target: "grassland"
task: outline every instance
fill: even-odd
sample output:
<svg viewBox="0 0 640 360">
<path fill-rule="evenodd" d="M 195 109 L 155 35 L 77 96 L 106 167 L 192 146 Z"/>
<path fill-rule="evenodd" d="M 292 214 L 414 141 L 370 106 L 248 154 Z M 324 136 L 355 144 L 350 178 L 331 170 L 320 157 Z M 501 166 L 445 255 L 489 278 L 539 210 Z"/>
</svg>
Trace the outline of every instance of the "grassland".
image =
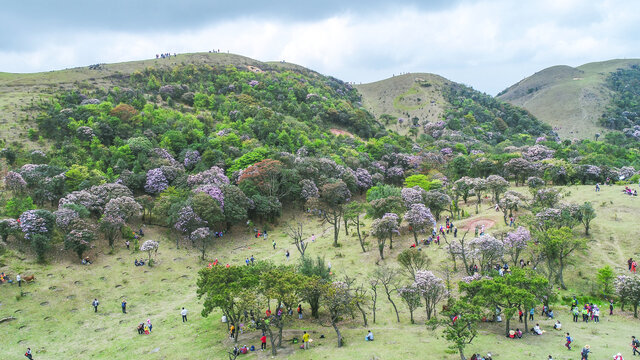
<svg viewBox="0 0 640 360">
<path fill-rule="evenodd" d="M 530 76 L 511 86 L 498 96 L 501 99 L 526 109 L 542 121 L 556 128 L 561 137 L 568 138 L 592 138 L 597 133 L 605 133 L 605 129 L 597 125 L 598 120 L 609 103 L 611 95 L 610 91 L 605 85 L 606 76 L 620 68 L 635 64 L 640 64 L 640 60 L 636 59 L 624 60 L 620 59 L 601 62 L 588 63 L 575 68 L 567 66 L 556 66 L 545 69 Z"/>
<path fill-rule="evenodd" d="M 401 134 L 406 134 L 410 127 L 410 120 L 414 117 L 419 118 L 421 123 L 441 120 L 445 109 L 449 105 L 442 94 L 443 89 L 450 81 L 437 75 L 425 73 L 410 73 L 375 82 L 355 86 L 362 95 L 363 99 L 363 106 L 378 119 L 384 114 L 392 115 L 395 122 L 387 124 L 390 128 L 397 131 Z M 398 117 L 406 120 L 404 124 L 398 125 L 395 121 Z"/>
<path fill-rule="evenodd" d="M 195 282 L 198 270 L 207 264 L 199 260 L 199 252 L 185 244 L 176 249 L 174 236 L 161 227 L 146 226 L 146 237 L 162 241 L 155 267 L 134 267 L 133 260 L 147 255 L 126 250 L 120 243 L 114 254 L 106 254 L 107 245 L 99 242 L 89 255 L 95 260 L 91 266 L 82 266 L 73 254 L 58 250 L 47 265 L 34 264 L 32 255 L 20 251 L 21 246 L 11 242 L 8 253 L 0 258 L 1 271 L 36 275 L 37 282 L 23 286 L 24 296 L 20 299 L 17 285 L 0 285 L 0 318 L 14 316 L 15 320 L 0 324 L 2 339 L 0 359 L 20 359 L 27 346 L 35 350 L 35 359 L 67 359 L 71 358 L 126 359 L 142 356 L 149 359 L 221 359 L 232 344 L 226 337 L 226 326 L 220 322 L 220 314 L 215 313 L 206 319 L 199 315 L 202 307 L 195 294 Z M 280 357 L 294 359 L 457 359 L 458 355 L 450 352 L 439 330 L 433 331 L 424 326 L 425 314 L 418 310 L 416 325 L 410 325 L 407 312 L 397 299 L 401 312 L 401 323 L 397 323 L 391 306 L 380 296 L 376 323 L 364 328 L 359 317 L 341 324 L 347 346 L 336 348 L 335 334 L 326 322 L 294 320 L 285 335 L 287 339 L 300 335 L 303 330 L 310 330 L 314 340 L 312 350 L 305 352 L 288 345 L 280 351 Z M 589 248 L 565 274 L 569 290 L 562 294 L 582 294 L 592 289 L 597 268 L 609 263 L 620 273 L 625 271 L 627 257 L 638 256 L 640 229 L 635 225 L 640 206 L 640 199 L 622 195 L 619 187 L 606 187 L 597 195 L 590 186 L 569 187 L 568 202 L 592 201 L 597 211 Z M 541 326 L 549 331 L 541 337 L 527 336 L 520 341 L 503 338 L 503 324 L 486 324 L 481 327 L 481 335 L 469 348 L 468 352 L 492 352 L 494 359 L 545 359 L 549 353 L 556 359 L 576 359 L 578 351 L 568 352 L 563 346 L 563 333 L 552 331 L 550 320 L 539 320 Z M 600 324 L 571 323 L 566 306 L 555 305 L 556 313 L 575 340 L 576 349 L 590 343 L 594 359 L 608 359 L 619 350 L 630 357 L 629 336 L 636 333 L 640 322 L 627 314 L 603 315 Z M 306 234 L 315 233 L 319 240 L 309 245 L 308 254 L 324 256 L 331 263 L 336 277 L 348 274 L 363 282 L 375 267 L 378 257 L 375 251 L 361 252 L 354 236 L 341 234 L 341 247 L 333 248 L 331 229 L 316 218 L 299 215 L 304 220 Z M 300 257 L 279 227 L 272 230 L 268 241 L 253 238 L 247 229 L 238 226 L 230 235 L 215 243 L 207 254 L 210 259 L 218 258 L 222 264 L 242 265 L 245 258 L 253 255 L 260 260 L 267 259 L 279 263 L 285 261 L 284 250 L 290 249 L 292 263 Z M 459 222 L 459 227 L 477 220 L 494 220 L 496 225 L 489 232 L 504 230 L 501 214 L 494 211 L 489 203 L 483 203 L 479 214 Z M 444 249 L 434 246 L 424 249 L 432 260 L 431 269 L 439 273 L 448 261 Z M 400 236 L 386 262 L 393 265 L 396 254 L 413 242 L 411 235 Z M 148 336 L 137 335 L 135 325 L 148 318 L 153 322 L 153 334 Z M 240 344 L 258 345 L 258 333 L 240 335 Z M 181 323 L 179 311 L 183 305 L 190 311 L 188 324 Z M 377 340 L 367 344 L 362 339 L 370 327 Z M 95 315 L 90 303 L 95 296 L 101 301 L 99 312 Z M 120 303 L 124 297 L 128 303 L 128 314 L 121 314 Z M 260 359 L 271 357 L 260 351 L 249 356 Z M 466 210 L 474 213 L 475 204 L 470 200 Z M 290 210 L 281 224 L 298 212 Z M 275 252 L 271 246 L 271 238 L 278 242 Z"/>
</svg>

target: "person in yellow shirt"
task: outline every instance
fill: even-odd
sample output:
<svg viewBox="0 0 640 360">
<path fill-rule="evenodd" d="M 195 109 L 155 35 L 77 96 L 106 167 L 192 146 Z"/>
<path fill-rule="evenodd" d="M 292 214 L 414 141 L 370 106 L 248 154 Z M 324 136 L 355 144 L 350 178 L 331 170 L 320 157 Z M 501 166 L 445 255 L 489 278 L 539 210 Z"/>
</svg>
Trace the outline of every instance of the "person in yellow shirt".
<svg viewBox="0 0 640 360">
<path fill-rule="evenodd" d="M 310 336 L 305 330 L 302 338 L 303 340 L 304 349 L 307 350 L 308 350 L 309 346 L 309 342 Z"/>
</svg>

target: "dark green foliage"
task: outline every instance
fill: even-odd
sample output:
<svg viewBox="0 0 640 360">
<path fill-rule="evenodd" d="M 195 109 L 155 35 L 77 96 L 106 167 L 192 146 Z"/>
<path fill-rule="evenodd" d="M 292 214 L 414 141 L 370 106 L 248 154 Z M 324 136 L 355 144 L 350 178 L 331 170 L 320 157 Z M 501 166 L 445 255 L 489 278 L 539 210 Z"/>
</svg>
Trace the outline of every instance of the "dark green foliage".
<svg viewBox="0 0 640 360">
<path fill-rule="evenodd" d="M 607 87 L 613 92 L 613 97 L 606 111 L 598 122 L 603 126 L 613 129 L 621 130 L 625 128 L 630 128 L 636 125 L 640 125 L 640 66 L 636 65 L 632 65 L 628 68 L 624 69 L 619 69 L 608 76 L 606 82 Z"/>
</svg>

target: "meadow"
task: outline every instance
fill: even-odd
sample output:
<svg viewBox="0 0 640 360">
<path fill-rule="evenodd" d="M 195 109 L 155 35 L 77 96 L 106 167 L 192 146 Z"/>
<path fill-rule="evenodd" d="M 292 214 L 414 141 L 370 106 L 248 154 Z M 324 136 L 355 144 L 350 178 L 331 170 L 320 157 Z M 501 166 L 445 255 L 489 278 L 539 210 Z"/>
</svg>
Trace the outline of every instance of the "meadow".
<svg viewBox="0 0 640 360">
<path fill-rule="evenodd" d="M 307 250 L 307 256 L 321 256 L 331 263 L 335 279 L 348 275 L 364 283 L 375 267 L 384 264 L 396 266 L 395 256 L 413 242 L 413 236 L 407 233 L 394 241 L 394 248 L 381 262 L 371 242 L 366 253 L 362 253 L 356 236 L 350 231 L 348 236 L 341 232 L 340 247 L 332 247 L 332 227 L 300 209 L 289 209 L 270 232 L 268 240 L 254 238 L 252 229 L 238 225 L 222 239 L 217 239 L 207 252 L 207 261 L 200 260 L 200 252 L 183 239 L 176 249 L 176 235 L 164 227 L 144 226 L 145 238 L 161 241 L 154 266 L 134 267 L 134 259 L 146 258 L 146 253 L 126 250 L 123 242 L 119 242 L 113 254 L 108 253 L 108 246 L 100 240 L 89 253 L 94 262 L 87 266 L 80 264 L 75 254 L 61 250 L 60 243 L 46 265 L 36 264 L 28 250 L 12 244 L 0 260 L 0 270 L 10 274 L 35 275 L 36 281 L 27 285 L 0 285 L 0 319 L 11 317 L 16 319 L 0 323 L 2 334 L 1 359 L 20 359 L 28 346 L 33 350 L 35 359 L 67 359 L 71 358 L 126 359 L 141 356 L 150 359 L 223 359 L 233 343 L 227 336 L 227 326 L 220 321 L 221 313 L 215 312 L 205 319 L 199 314 L 203 307 L 196 295 L 197 271 L 216 258 L 223 264 L 244 266 L 244 260 L 253 255 L 256 259 L 284 263 L 286 248 L 292 253 L 289 262 L 298 262 L 299 254 L 283 231 L 283 225 L 294 218 L 303 221 L 305 235 L 315 234 L 317 239 Z M 313 342 L 310 351 L 299 350 L 297 345 L 286 344 L 277 357 L 293 359 L 458 359 L 458 353 L 449 349 L 440 329 L 432 330 L 425 325 L 426 316 L 422 308 L 416 309 L 416 324 L 410 325 L 406 308 L 398 297 L 394 298 L 401 312 L 399 324 L 384 294 L 378 294 L 378 306 L 375 325 L 369 312 L 369 325 L 365 328 L 360 317 L 348 318 L 340 325 L 346 345 L 337 349 L 335 333 L 326 320 L 322 308 L 320 321 L 294 319 L 286 329 L 284 339 L 300 338 L 303 330 L 311 331 Z M 540 308 L 536 308 L 536 320 L 547 332 L 541 336 L 526 335 L 521 341 L 504 338 L 504 323 L 480 325 L 480 334 L 466 350 L 466 354 L 491 352 L 494 359 L 545 359 L 551 353 L 554 359 L 576 359 L 583 344 L 589 344 L 593 352 L 590 359 L 609 359 L 619 351 L 631 357 L 630 336 L 637 333 L 639 322 L 628 313 L 621 313 L 617 303 L 614 316 L 610 317 L 603 304 L 600 324 L 572 323 L 567 303 L 558 303 L 551 306 L 564 326 L 562 331 L 552 330 L 553 320 L 541 320 Z M 579 203 L 590 200 L 597 212 L 587 250 L 577 256 L 564 275 L 569 290 L 559 292 L 559 296 L 588 295 L 595 291 L 595 271 L 605 265 L 611 265 L 619 275 L 626 272 L 626 259 L 640 255 L 636 217 L 640 210 L 640 198 L 622 195 L 621 186 L 605 187 L 597 194 L 591 185 L 565 187 L 568 194 L 564 201 Z M 489 200 L 480 205 L 480 214 L 474 215 L 475 204 L 471 199 L 464 209 L 473 215 L 455 223 L 460 228 L 477 221 L 495 222 L 489 233 L 506 230 L 501 213 L 495 212 Z M 443 246 L 432 245 L 423 249 L 431 260 L 430 269 L 440 276 L 450 262 Z M 240 334 L 239 343 L 259 347 L 259 332 Z M 136 324 L 151 318 L 154 327 L 151 335 L 137 335 Z M 566 330 L 576 340 L 571 353 L 563 347 Z M 246 356 L 262 359 L 270 357 L 270 352 L 257 351 Z M 180 310 L 184 306 L 189 312 L 187 324 L 180 320 Z M 374 332 L 375 342 L 363 342 L 369 328 Z M 98 314 L 94 313 L 90 303 L 95 297 L 100 301 Z M 121 312 L 120 304 L 123 298 L 128 302 L 127 315 Z M 274 251 L 271 242 L 275 239 L 277 245 Z"/>
</svg>

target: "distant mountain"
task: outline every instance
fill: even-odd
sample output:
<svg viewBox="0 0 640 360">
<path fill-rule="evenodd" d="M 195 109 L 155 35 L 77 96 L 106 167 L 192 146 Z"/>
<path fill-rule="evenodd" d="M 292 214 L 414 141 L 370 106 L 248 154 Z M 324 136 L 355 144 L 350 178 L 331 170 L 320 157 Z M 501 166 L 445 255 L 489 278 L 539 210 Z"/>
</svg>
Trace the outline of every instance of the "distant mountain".
<svg viewBox="0 0 640 360">
<path fill-rule="evenodd" d="M 558 132 L 561 137 L 572 138 L 590 138 L 596 134 L 609 131 L 599 125 L 598 121 L 605 112 L 613 97 L 614 93 L 607 84 L 607 78 L 619 69 L 629 68 L 633 65 L 640 65 L 640 59 L 617 60 L 589 63 L 575 68 L 563 65 L 550 67 L 532 75 L 511 86 L 498 94 L 498 98 L 517 106 L 525 108 L 542 121 L 550 125 Z"/>
</svg>

